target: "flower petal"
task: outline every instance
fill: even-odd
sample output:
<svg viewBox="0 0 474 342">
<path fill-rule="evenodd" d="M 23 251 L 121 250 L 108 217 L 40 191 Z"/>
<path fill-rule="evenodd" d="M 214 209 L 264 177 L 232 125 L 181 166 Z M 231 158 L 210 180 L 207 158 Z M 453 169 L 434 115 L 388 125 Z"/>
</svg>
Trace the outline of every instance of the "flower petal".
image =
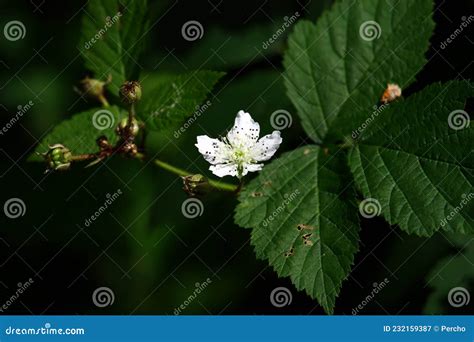
<svg viewBox="0 0 474 342">
<path fill-rule="evenodd" d="M 265 161 L 271 158 L 275 153 L 279 147 L 282 141 L 282 139 L 280 135 L 280 131 L 273 131 L 273 133 L 263 137 L 257 142 L 252 150 L 253 158 L 256 161 Z"/>
<path fill-rule="evenodd" d="M 228 145 L 218 139 L 214 139 L 204 135 L 202 135 L 197 137 L 197 144 L 195 144 L 201 154 L 204 156 L 205 160 L 212 164 L 220 164 L 224 163 L 228 161 L 229 149 Z"/>
<path fill-rule="evenodd" d="M 260 127 L 258 123 L 254 121 L 249 113 L 240 110 L 236 116 L 233 128 L 228 132 L 227 137 L 230 144 L 235 147 L 252 146 L 258 139 L 260 131 Z"/>
<path fill-rule="evenodd" d="M 253 172 L 260 171 L 263 167 L 265 165 L 261 164 L 247 164 L 247 163 L 243 165 L 242 170 L 242 176 L 244 176 L 249 172 Z"/>
<path fill-rule="evenodd" d="M 214 165 L 210 166 L 210 170 L 211 170 L 213 174 L 219 177 L 223 177 L 227 175 L 237 177 L 238 173 L 236 164 L 221 164 L 217 165 Z"/>
</svg>

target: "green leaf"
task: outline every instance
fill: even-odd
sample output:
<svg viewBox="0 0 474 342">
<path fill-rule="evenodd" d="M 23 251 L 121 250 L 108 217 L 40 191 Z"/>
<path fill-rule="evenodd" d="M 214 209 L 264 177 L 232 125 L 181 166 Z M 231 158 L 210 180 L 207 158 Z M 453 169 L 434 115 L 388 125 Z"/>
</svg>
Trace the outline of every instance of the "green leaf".
<svg viewBox="0 0 474 342">
<path fill-rule="evenodd" d="M 111 91 L 117 95 L 120 87 L 126 79 L 132 76 L 132 71 L 137 62 L 144 43 L 144 36 L 148 26 L 148 22 L 145 17 L 147 6 L 147 0 L 132 1 L 128 0 L 98 0 L 89 2 L 82 23 L 81 43 L 79 49 L 85 61 L 85 67 L 94 72 L 94 78 L 105 80 L 109 75 L 113 78 L 110 87 Z"/>
<path fill-rule="evenodd" d="M 350 173 L 346 164 L 345 155 L 340 152 L 331 152 L 327 155 L 322 149 L 316 146 L 306 146 L 285 154 L 264 168 L 260 175 L 246 186 L 240 195 L 235 217 L 236 223 L 244 227 L 252 228 L 251 241 L 255 248 L 258 258 L 267 259 L 280 276 L 290 276 L 292 281 L 298 289 L 304 289 L 311 297 L 316 298 L 327 313 L 332 313 L 342 282 L 348 275 L 358 249 L 359 229 L 357 210 L 353 204 L 353 193 L 350 181 Z M 314 245 L 305 245 L 302 235 L 312 233 L 309 239 Z M 300 231 L 296 228 L 303 224 L 308 228 Z M 284 254 L 292 251 L 293 255 L 287 256 Z"/>
<path fill-rule="evenodd" d="M 441 228 L 447 231 L 465 233 L 474 233 L 474 201 L 469 200 L 474 184 L 474 162 L 472 144 L 474 137 L 474 125 L 460 129 L 469 123 L 467 113 L 455 112 L 464 108 L 465 100 L 474 94 L 472 83 L 452 81 L 443 85 L 437 84 L 428 87 L 404 101 L 400 101 L 392 104 L 375 118 L 362 133 L 359 143 L 351 150 L 349 157 L 350 167 L 365 198 L 373 198 L 380 202 L 383 216 L 392 224 L 398 224 L 405 232 L 428 236 Z"/>
<path fill-rule="evenodd" d="M 336 3 L 330 11 L 324 13 L 315 25 L 307 21 L 299 21 L 289 39 L 289 47 L 284 57 L 285 79 L 289 96 L 296 108 L 306 132 L 314 141 L 319 142 L 329 134 L 331 138 L 341 138 L 365 120 L 367 112 L 372 112 L 372 106 L 378 102 L 388 83 L 395 83 L 404 89 L 415 80 L 415 75 L 426 62 L 424 54 L 429 45 L 429 41 L 434 25 L 431 15 L 433 5 L 432 0 L 358 0 L 344 0 Z M 375 39 L 369 41 L 370 36 L 358 33 L 366 27 L 370 34 L 371 24 L 373 20 L 372 26 Z"/>
<path fill-rule="evenodd" d="M 35 149 L 35 153 L 41 153 L 48 151 L 48 145 L 62 144 L 71 150 L 75 154 L 82 154 L 98 152 L 99 148 L 96 144 L 96 139 L 101 136 L 106 136 L 111 144 L 115 144 L 118 138 L 115 132 L 116 124 L 123 118 L 127 117 L 127 113 L 114 106 L 106 108 L 96 108 L 73 115 L 70 119 L 64 121 L 52 129 Z M 32 160 L 42 160 L 34 153 L 30 158 Z"/>
<path fill-rule="evenodd" d="M 474 268 L 472 267 L 474 263 L 474 237 L 463 235 L 457 238 L 463 242 L 458 244 L 460 248 L 455 255 L 450 255 L 440 260 L 437 264 L 431 271 L 427 278 L 427 284 L 433 290 L 429 295 L 424 308 L 424 314 L 446 314 L 449 307 L 456 309 L 449 302 L 449 297 L 456 306 L 459 305 L 459 310 L 463 307 L 462 303 L 465 298 L 466 293 L 463 288 L 467 290 L 474 280 Z"/>
<path fill-rule="evenodd" d="M 142 82 L 143 88 L 143 95 L 138 107 L 138 114 L 141 119 L 147 123 L 147 127 L 153 130 L 160 130 L 165 128 L 172 127 L 182 124 L 184 119 L 190 116 L 196 111 L 217 82 L 225 73 L 210 71 L 196 71 L 188 74 L 177 75 L 155 74 L 147 75 Z"/>
</svg>

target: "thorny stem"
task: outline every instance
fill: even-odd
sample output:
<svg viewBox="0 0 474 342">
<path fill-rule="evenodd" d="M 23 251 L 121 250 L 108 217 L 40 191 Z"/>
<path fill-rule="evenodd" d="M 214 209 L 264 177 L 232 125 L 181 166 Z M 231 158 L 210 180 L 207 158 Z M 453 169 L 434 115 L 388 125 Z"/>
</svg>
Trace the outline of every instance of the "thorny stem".
<svg viewBox="0 0 474 342">
<path fill-rule="evenodd" d="M 189 171 L 184 170 L 158 159 L 154 159 L 154 164 L 163 169 L 179 176 L 184 177 L 192 175 Z M 223 182 L 211 179 L 207 180 L 211 186 L 217 190 L 233 192 L 237 192 L 241 189 L 241 185 L 237 186 L 236 185 Z M 137 158 L 141 159 L 145 158 L 143 154 L 138 153 L 136 156 Z"/>
<path fill-rule="evenodd" d="M 73 161 L 85 161 L 90 160 L 98 157 L 97 156 L 96 154 L 82 154 L 80 155 L 74 155 L 70 157 L 70 160 Z"/>
</svg>

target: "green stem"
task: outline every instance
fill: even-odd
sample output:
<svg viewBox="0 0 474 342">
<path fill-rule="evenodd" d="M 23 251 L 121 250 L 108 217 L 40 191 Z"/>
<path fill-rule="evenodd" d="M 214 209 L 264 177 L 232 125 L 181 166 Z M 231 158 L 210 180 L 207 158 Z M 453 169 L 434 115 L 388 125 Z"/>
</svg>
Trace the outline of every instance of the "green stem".
<svg viewBox="0 0 474 342">
<path fill-rule="evenodd" d="M 179 168 L 160 160 L 156 159 L 154 161 L 155 165 L 156 165 L 170 172 L 178 175 L 182 177 L 185 177 L 191 175 L 189 172 Z M 225 191 L 235 192 L 238 190 L 238 186 L 231 184 L 215 180 L 209 179 L 208 181 L 211 186 L 218 190 Z"/>
<path fill-rule="evenodd" d="M 128 124 L 130 128 L 133 124 L 133 120 L 135 116 L 135 108 L 134 103 L 131 103 L 128 114 Z"/>
<path fill-rule="evenodd" d="M 106 97 L 102 94 L 98 96 L 99 101 L 102 103 L 103 107 L 107 108 L 108 107 L 110 106 L 106 98 Z"/>
</svg>

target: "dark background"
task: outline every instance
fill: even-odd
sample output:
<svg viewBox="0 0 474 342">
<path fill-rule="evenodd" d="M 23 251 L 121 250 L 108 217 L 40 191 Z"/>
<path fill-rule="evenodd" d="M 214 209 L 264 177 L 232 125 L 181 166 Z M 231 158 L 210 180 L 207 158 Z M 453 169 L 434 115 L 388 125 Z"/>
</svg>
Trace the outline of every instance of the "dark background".
<svg viewBox="0 0 474 342">
<path fill-rule="evenodd" d="M 16 291 L 17 284 L 26 282 L 31 277 L 35 282 L 5 313 L 14 314 L 170 314 L 193 293 L 196 284 L 211 278 L 212 284 L 184 310 L 183 314 L 323 314 L 322 309 L 307 295 L 296 290 L 288 279 L 279 279 L 265 261 L 257 260 L 248 239 L 251 231 L 235 226 L 232 215 L 237 200 L 231 196 L 214 195 L 203 199 L 205 210 L 201 217 L 190 220 L 181 215 L 181 204 L 186 197 L 178 178 L 150 165 L 145 166 L 139 162 L 115 158 L 94 169 L 76 168 L 65 174 L 43 175 L 44 165 L 25 161 L 43 135 L 63 119 L 98 104 L 80 97 L 72 88 L 87 74 L 77 48 L 85 1 L 1 1 L 0 23 L 2 27 L 10 20 L 21 20 L 26 26 L 26 38 L 12 43 L 1 36 L 0 56 L 1 84 L 0 96 L 1 126 L 10 120 L 17 107 L 32 100 L 35 104 L 8 133 L 1 136 L 0 203 L 16 196 L 24 201 L 27 209 L 23 217 L 13 220 L 0 215 L 0 305 Z M 278 109 L 294 110 L 286 96 L 280 73 L 286 34 L 267 50 L 262 50 L 262 44 L 287 17 L 297 12 L 314 21 L 332 1 L 210 1 L 151 2 L 150 13 L 156 17 L 164 15 L 150 33 L 149 46 L 139 64 L 142 74 L 173 71 L 188 72 L 196 68 L 223 70 L 228 73 L 215 89 L 210 110 L 178 140 L 170 138 L 172 132 L 152 135 L 149 142 L 153 151 L 160 151 L 160 157 L 186 169 L 211 175 L 193 145 L 196 135 L 206 132 L 213 136 L 225 132 L 239 109 L 247 109 L 260 121 L 263 133 L 270 133 L 269 114 Z M 427 239 L 408 235 L 378 219 L 363 220 L 360 250 L 349 278 L 345 281 L 336 306 L 335 314 L 349 314 L 372 290 L 373 284 L 388 279 L 390 283 L 359 313 L 374 314 L 467 313 L 473 305 L 455 309 L 450 307 L 444 295 L 429 311 L 422 311 L 434 290 L 427 285 L 428 275 L 440 259 L 460 252 L 447 235 L 439 234 Z M 461 17 L 473 14 L 473 1 L 436 1 L 434 17 L 436 27 L 427 56 L 429 62 L 418 75 L 417 80 L 403 95 L 408 95 L 433 82 L 472 77 L 472 26 L 442 51 L 440 44 L 460 25 Z M 84 227 L 84 222 L 104 201 L 106 194 L 121 189 L 124 194 L 91 227 Z M 293 126 L 285 134 L 281 152 L 309 142 L 293 114 Z M 188 43 L 181 36 L 181 27 L 187 20 L 198 20 L 205 29 L 203 40 Z M 283 308 L 275 308 L 269 301 L 270 291 L 279 286 L 287 287 L 293 294 L 293 303 Z M 98 309 L 91 300 L 92 292 L 100 286 L 110 287 L 115 295 L 114 305 Z"/>
</svg>

